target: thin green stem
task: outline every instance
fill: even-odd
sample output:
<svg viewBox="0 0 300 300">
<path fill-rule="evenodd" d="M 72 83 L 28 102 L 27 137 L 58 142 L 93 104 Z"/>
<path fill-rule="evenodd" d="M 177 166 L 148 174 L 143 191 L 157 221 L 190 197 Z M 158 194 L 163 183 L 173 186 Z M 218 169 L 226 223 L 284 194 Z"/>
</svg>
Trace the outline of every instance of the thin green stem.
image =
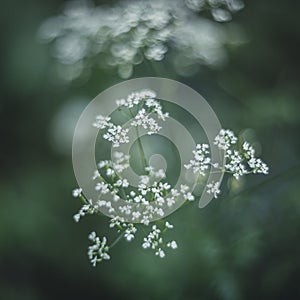
<svg viewBox="0 0 300 300">
<path fill-rule="evenodd" d="M 136 125 L 135 129 L 137 137 L 138 144 L 142 158 L 143 163 L 144 167 L 144 170 L 148 165 L 147 160 L 145 154 L 142 144 L 140 137 L 139 131 L 137 126 Z M 129 109 L 130 113 L 132 118 L 134 118 L 134 116 L 130 108 Z"/>
<path fill-rule="evenodd" d="M 121 233 L 113 242 L 109 247 L 109 249 L 113 248 L 121 239 L 124 235 L 125 233 L 125 231 Z"/>
</svg>

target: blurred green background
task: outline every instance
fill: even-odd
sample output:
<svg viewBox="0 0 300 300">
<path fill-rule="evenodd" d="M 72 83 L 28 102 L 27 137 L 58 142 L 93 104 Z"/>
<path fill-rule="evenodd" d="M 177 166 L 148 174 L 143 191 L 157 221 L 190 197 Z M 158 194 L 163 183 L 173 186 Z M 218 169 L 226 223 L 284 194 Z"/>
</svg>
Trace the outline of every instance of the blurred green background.
<svg viewBox="0 0 300 300">
<path fill-rule="evenodd" d="M 235 16 L 235 22 L 241 25 L 249 41 L 237 48 L 229 49 L 229 63 L 222 68 L 213 70 L 204 67 L 192 77 L 182 78 L 166 68 L 159 73 L 142 65 L 134 72 L 134 77 L 155 76 L 174 78 L 189 85 L 202 94 L 212 106 L 224 126 L 242 134 L 255 143 L 270 168 L 270 176 L 256 176 L 240 182 L 222 182 L 231 188 L 203 210 L 198 209 L 196 204 L 176 211 L 170 219 L 176 227 L 172 233 L 180 247 L 162 260 L 142 249 L 137 241 L 130 243 L 122 242 L 111 251 L 112 260 L 92 269 L 85 254 L 88 243 L 87 234 L 94 229 L 103 234 L 108 232 L 106 219 L 92 216 L 84 219 L 78 225 L 73 222 L 72 216 L 80 207 L 79 201 L 71 197 L 71 191 L 76 185 L 71 162 L 71 141 L 75 122 L 86 104 L 103 90 L 121 81 L 114 71 L 97 70 L 87 82 L 75 82 L 67 86 L 60 83 L 59 79 L 49 71 L 53 63 L 48 46 L 37 42 L 37 31 L 43 20 L 60 12 L 62 2 L 57 0 L 29 0 L 25 1 L 3 0 L 1 7 L 1 70 L 0 131 L 1 135 L 0 168 L 0 299 L 177 299 L 300 299 L 300 268 L 299 133 L 300 127 L 299 104 L 300 2 L 291 0 L 246 1 L 246 8 Z"/>
</svg>

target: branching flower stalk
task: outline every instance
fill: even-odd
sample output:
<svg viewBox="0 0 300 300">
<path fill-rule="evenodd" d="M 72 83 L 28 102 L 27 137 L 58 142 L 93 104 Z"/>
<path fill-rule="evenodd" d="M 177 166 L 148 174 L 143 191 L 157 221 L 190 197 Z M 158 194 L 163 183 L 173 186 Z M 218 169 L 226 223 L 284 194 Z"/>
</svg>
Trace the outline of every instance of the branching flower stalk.
<svg viewBox="0 0 300 300">
<path fill-rule="evenodd" d="M 81 218 L 87 214 L 96 214 L 103 213 L 110 217 L 109 228 L 117 230 L 118 237 L 109 245 L 107 237 L 98 237 L 94 231 L 89 235 L 89 239 L 92 243 L 88 249 L 88 257 L 94 267 L 100 262 L 111 259 L 109 252 L 122 238 L 129 243 L 135 239 L 137 231 L 142 227 L 144 232 L 148 232 L 141 241 L 142 249 L 151 249 L 158 258 L 164 258 L 169 250 L 177 249 L 178 245 L 175 240 L 165 241 L 165 233 L 175 227 L 166 218 L 166 210 L 170 209 L 179 203 L 188 203 L 194 201 L 196 197 L 193 192 L 195 185 L 191 188 L 187 185 L 172 186 L 167 180 L 164 169 L 156 169 L 148 164 L 140 137 L 139 129 L 143 129 L 150 135 L 157 134 L 170 114 L 164 111 L 160 101 L 156 96 L 155 92 L 148 90 L 144 90 L 130 94 L 126 99 L 117 100 L 118 111 L 128 116 L 131 120 L 123 126 L 114 124 L 110 116 L 97 115 L 93 127 L 100 131 L 103 139 L 109 141 L 112 145 L 112 150 L 130 142 L 129 134 L 131 130 L 135 129 L 144 170 L 144 174 L 138 176 L 138 186 L 131 186 L 130 181 L 123 175 L 130 166 L 129 162 L 130 156 L 120 151 L 112 151 L 112 160 L 101 160 L 98 165 L 93 177 L 95 181 L 95 190 L 99 193 L 98 201 L 93 201 L 85 197 L 80 188 L 73 191 L 73 197 L 79 197 L 84 203 L 78 213 L 74 215 L 74 221 L 79 222 Z M 250 174 L 268 174 L 268 167 L 261 159 L 256 157 L 254 148 L 247 141 L 239 141 L 232 131 L 222 128 L 214 140 L 214 145 L 224 153 L 226 162 L 222 167 L 210 158 L 210 148 L 208 144 L 197 144 L 192 153 L 193 157 L 184 165 L 186 173 L 192 171 L 196 178 L 205 177 L 211 172 L 226 172 L 237 180 L 241 177 Z M 203 192 L 217 198 L 221 192 L 220 188 L 221 182 L 211 181 L 206 184 Z"/>
</svg>

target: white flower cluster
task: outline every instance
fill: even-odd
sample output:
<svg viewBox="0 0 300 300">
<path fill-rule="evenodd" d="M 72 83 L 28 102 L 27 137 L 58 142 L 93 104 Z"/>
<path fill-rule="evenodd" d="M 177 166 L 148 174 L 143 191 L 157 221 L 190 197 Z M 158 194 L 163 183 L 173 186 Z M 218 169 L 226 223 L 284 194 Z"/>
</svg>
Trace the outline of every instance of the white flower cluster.
<svg viewBox="0 0 300 300">
<path fill-rule="evenodd" d="M 239 179 L 241 176 L 252 173 L 254 174 L 259 173 L 264 174 L 268 174 L 268 166 L 259 158 L 255 158 L 255 150 L 248 142 L 244 142 L 241 149 L 237 149 L 237 145 L 238 139 L 231 130 L 225 129 L 221 129 L 219 133 L 214 140 L 214 144 L 221 150 L 225 152 L 225 156 L 226 162 L 223 170 L 217 163 L 213 163 L 209 155 L 209 146 L 206 144 L 196 144 L 196 150 L 193 150 L 194 159 L 184 166 L 187 169 L 192 169 L 194 173 L 204 176 L 206 175 L 206 171 L 212 167 L 220 170 L 218 171 L 232 174 L 235 179 Z M 206 186 L 206 192 L 213 195 L 216 199 L 220 191 L 220 182 L 211 181 Z"/>
<path fill-rule="evenodd" d="M 211 181 L 213 182 L 208 183 L 206 187 L 207 187 L 206 193 L 207 192 L 209 194 L 213 194 L 214 198 L 217 198 L 221 191 L 219 188 L 220 186 L 220 182 Z"/>
<path fill-rule="evenodd" d="M 210 154 L 209 149 L 209 145 L 205 144 L 197 144 L 196 146 L 196 150 L 193 150 L 194 158 L 189 163 L 184 165 L 186 169 L 192 169 L 194 173 L 198 173 L 204 176 L 205 176 L 205 171 L 207 171 L 210 167 L 211 160 L 209 154 Z"/>
<path fill-rule="evenodd" d="M 109 248 L 107 244 L 107 240 L 106 237 L 103 237 L 102 240 L 98 237 L 97 236 L 95 232 L 91 232 L 88 238 L 94 243 L 92 245 L 88 247 L 88 257 L 93 266 L 95 267 L 97 263 L 101 262 L 103 260 L 108 260 L 110 259 L 110 255 L 108 254 Z"/>
<path fill-rule="evenodd" d="M 113 161 L 107 160 L 100 161 L 98 165 L 98 168 L 101 169 L 105 168 L 106 170 L 106 175 L 109 176 L 113 175 L 116 171 L 119 175 L 121 173 L 129 167 L 129 155 L 125 155 L 124 153 L 116 151 L 114 151 L 113 154 Z M 96 174 L 98 174 L 98 178 L 100 175 L 98 171 L 97 171 L 96 170 Z"/>
<path fill-rule="evenodd" d="M 268 174 L 268 170 L 269 170 L 268 166 L 260 159 L 259 158 L 255 158 L 255 151 L 251 145 L 249 143 L 245 142 L 244 141 L 242 148 L 243 146 L 244 154 L 245 158 L 248 160 L 248 164 L 251 169 L 252 169 L 254 174 L 257 173 Z"/>
<path fill-rule="evenodd" d="M 241 1 L 235 0 L 192 0 L 188 1 L 180 0 L 153 0 L 135 1 L 121 1 L 113 7 L 95 7 L 86 1 L 71 1 L 67 3 L 63 14 L 46 20 L 42 25 L 39 31 L 39 38 L 46 42 L 53 42 L 53 55 L 64 66 L 58 70 L 65 80 L 72 80 L 83 74 L 87 76 L 94 65 L 102 67 L 116 67 L 120 76 L 125 79 L 131 76 L 135 65 L 141 64 L 144 60 L 155 61 L 160 61 L 164 59 L 169 47 L 174 47 L 179 58 L 183 56 L 188 57 L 192 51 L 191 58 L 194 62 L 209 65 L 221 63 L 226 54 L 225 44 L 230 43 L 232 34 L 227 34 L 225 28 L 221 28 L 209 20 L 198 16 L 194 11 L 202 11 L 201 3 L 205 4 L 205 9 L 211 10 L 213 18 L 218 21 L 227 21 L 232 13 L 242 8 Z M 171 62 L 179 61 L 177 58 Z"/>
<path fill-rule="evenodd" d="M 73 197 L 76 197 L 74 198 L 79 197 L 80 197 L 82 192 L 82 189 L 80 188 L 76 188 L 78 189 L 74 189 L 72 192 Z"/>
<path fill-rule="evenodd" d="M 137 105 L 142 101 L 147 100 L 151 100 L 155 99 L 156 95 L 156 94 L 154 91 L 150 90 L 142 90 L 138 92 L 134 92 L 127 96 L 127 97 L 125 100 L 124 98 L 116 100 L 116 104 L 119 106 L 123 106 L 125 107 L 132 108 Z"/>
<path fill-rule="evenodd" d="M 145 250 L 149 248 L 155 250 L 155 255 L 161 257 L 159 258 L 164 258 L 165 256 L 164 244 L 162 236 L 162 232 L 164 232 L 168 229 L 169 229 L 173 228 L 173 224 L 172 226 L 169 222 L 166 222 L 164 226 L 163 230 L 159 229 L 156 224 L 152 226 L 152 229 L 148 235 L 144 238 L 142 246 Z M 177 249 L 177 244 L 174 240 L 167 243 L 166 247 L 173 249 Z"/>
<path fill-rule="evenodd" d="M 218 146 L 220 149 L 227 150 L 234 144 L 236 144 L 237 140 L 238 140 L 237 138 L 232 131 L 229 130 L 221 129 L 219 133 L 215 138 L 214 144 Z"/>
<path fill-rule="evenodd" d="M 125 216 L 133 221 L 148 225 L 153 218 L 161 218 L 165 216 L 165 207 L 170 208 L 181 199 L 184 199 L 188 201 L 193 201 L 194 197 L 187 185 L 181 185 L 180 189 L 172 188 L 170 184 L 161 180 L 165 178 L 165 172 L 161 169 L 156 171 L 153 167 L 146 167 L 145 170 L 149 174 L 139 176 L 139 182 L 137 189 L 131 188 L 127 179 L 120 178 L 118 173 L 113 168 L 113 163 L 109 161 L 105 161 L 105 164 L 100 162 L 101 166 L 107 166 L 106 173 L 107 176 L 107 170 L 113 170 L 108 173 L 114 175 L 110 178 L 110 182 L 105 180 L 101 175 L 100 182 L 97 182 L 95 188 L 99 193 L 100 195 L 109 195 L 112 200 L 98 200 L 94 206 L 94 209 L 104 208 L 110 215 Z M 121 199 L 126 200 L 126 204 L 121 204 L 117 202 Z M 125 220 L 117 218 L 116 221 L 121 222 Z M 123 169 L 121 164 L 118 164 L 119 168 Z"/>
<path fill-rule="evenodd" d="M 256 174 L 257 173 L 268 174 L 268 166 L 260 159 L 255 157 L 255 151 L 253 147 L 247 142 L 243 142 L 242 149 L 237 150 L 233 148 L 237 143 L 238 139 L 232 131 L 222 129 L 215 139 L 215 144 L 221 149 L 225 150 L 225 159 L 226 157 L 225 171 L 232 173 L 237 180 L 241 176 L 252 173 Z"/>
<path fill-rule="evenodd" d="M 110 117 L 105 117 L 101 115 L 96 116 L 96 120 L 93 124 L 93 126 L 99 129 L 107 129 L 104 135 L 103 134 L 103 138 L 111 142 L 113 147 L 119 147 L 121 143 L 122 144 L 127 143 L 129 142 L 129 138 L 128 135 L 129 129 L 127 128 L 122 128 L 122 126 L 113 124 Z"/>
<path fill-rule="evenodd" d="M 125 237 L 127 241 L 132 241 L 134 239 L 136 231 L 137 231 L 136 227 L 131 223 L 129 223 L 125 231 L 124 237 Z"/>
<path fill-rule="evenodd" d="M 139 226 L 150 227 L 150 232 L 142 239 L 142 248 L 153 250 L 155 255 L 161 258 L 165 257 L 167 249 L 177 249 L 177 242 L 173 240 L 165 242 L 163 234 L 174 226 L 167 221 L 161 226 L 161 221 L 176 204 L 196 200 L 191 188 L 183 183 L 173 186 L 168 182 L 164 169 L 157 169 L 147 164 L 144 169 L 144 174 L 138 176 L 137 186 L 132 186 L 124 174 L 129 165 L 130 156 L 120 151 L 113 151 L 111 160 L 103 160 L 98 163 L 98 168 L 95 172 L 93 178 L 95 182 L 95 190 L 99 193 L 97 201 L 93 202 L 85 198 L 81 188 L 73 190 L 73 196 L 82 199 L 84 203 L 82 207 L 74 217 L 76 223 L 86 214 L 104 213 L 110 217 L 109 227 L 116 229 L 119 235 L 113 243 L 108 246 L 106 236 L 101 239 L 93 231 L 88 237 L 93 243 L 88 249 L 88 255 L 93 267 L 100 261 L 110 259 L 108 252 L 122 237 L 128 242 L 134 241 Z M 256 158 L 254 148 L 247 142 L 240 142 L 231 130 L 221 129 L 215 138 L 213 145 L 226 157 L 224 167 L 212 161 L 210 157 L 210 148 L 208 144 L 197 144 L 192 153 L 194 157 L 184 166 L 188 170 L 192 170 L 195 175 L 206 176 L 212 167 L 215 172 L 226 172 L 231 174 L 237 179 L 245 174 L 268 173 L 268 167 L 260 158 Z M 164 112 L 161 105 L 154 92 L 145 90 L 140 92 L 132 93 L 125 99 L 118 100 L 118 111 L 127 114 L 132 120 L 129 125 L 135 127 L 139 139 L 138 127 L 144 128 L 149 135 L 158 131 L 158 120 L 163 121 L 168 117 L 168 113 Z M 115 127 L 110 117 L 98 116 L 93 125 L 98 129 L 105 131 L 103 135 L 105 140 L 110 129 Z M 205 192 L 217 198 L 221 191 L 219 181 L 210 180 L 206 185 Z M 112 139 L 107 139 L 115 146 L 121 144 L 123 136 L 115 134 Z M 122 130 L 130 130 L 120 126 Z"/>
<path fill-rule="evenodd" d="M 128 109 L 131 117 L 133 117 L 132 107 L 133 108 L 141 105 L 142 107 L 136 114 L 130 124 L 131 126 L 136 127 L 140 126 L 147 130 L 147 134 L 151 135 L 158 132 L 161 128 L 158 123 L 151 115 L 157 116 L 158 119 L 165 121 L 168 116 L 168 113 L 164 113 L 161 106 L 158 101 L 155 100 L 156 95 L 153 91 L 149 90 L 144 90 L 130 94 L 126 99 L 115 100 L 120 109 Z M 129 143 L 129 139 L 128 135 L 130 128 L 124 128 L 120 125 L 116 125 L 112 122 L 110 117 L 98 115 L 93 125 L 96 128 L 101 130 L 106 129 L 105 133 L 103 134 L 103 138 L 108 141 L 111 142 L 113 147 L 118 147 L 122 144 Z"/>
<path fill-rule="evenodd" d="M 73 218 L 75 222 L 79 222 L 81 218 L 85 216 L 87 214 L 93 214 L 97 211 L 97 207 L 94 206 L 91 200 L 87 200 L 85 204 L 81 207 L 77 214 L 74 215 Z M 73 192 L 73 196 L 74 194 L 76 195 L 76 191 L 79 189 L 75 189 Z M 74 196 L 76 197 L 78 196 Z"/>
<path fill-rule="evenodd" d="M 136 127 L 141 126 L 145 129 L 149 130 L 148 131 L 148 135 L 151 135 L 157 133 L 161 128 L 156 121 L 156 120 L 148 116 L 145 109 L 141 109 L 137 114 L 134 119 L 131 123 L 131 125 Z"/>
</svg>

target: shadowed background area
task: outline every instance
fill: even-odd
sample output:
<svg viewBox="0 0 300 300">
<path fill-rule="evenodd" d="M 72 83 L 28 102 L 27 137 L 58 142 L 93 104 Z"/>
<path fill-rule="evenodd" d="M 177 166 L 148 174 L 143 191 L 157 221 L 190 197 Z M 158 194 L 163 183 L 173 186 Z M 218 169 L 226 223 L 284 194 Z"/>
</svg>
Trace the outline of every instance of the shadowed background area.
<svg viewBox="0 0 300 300">
<path fill-rule="evenodd" d="M 74 127 L 82 110 L 98 93 L 122 80 L 114 69 L 96 68 L 89 77 L 65 83 L 53 69 L 55 62 L 48 44 L 38 42 L 38 29 L 44 20 L 61 12 L 62 1 L 39 0 L 7 1 L 2 2 L 1 17 L 1 70 L 0 131 L 1 137 L 0 164 L 0 299 L 23 299 L 172 299 L 176 300 L 213 299 L 300 299 L 300 257 L 299 144 L 300 118 L 299 114 L 300 24 L 299 14 L 300 6 L 297 1 L 260 0 L 245 1 L 245 8 L 234 16 L 234 22 L 242 27 L 243 41 L 238 47 L 227 46 L 227 63 L 214 68 L 203 66 L 190 76 L 169 65 L 168 58 L 150 65 L 143 62 L 134 69 L 133 77 L 152 76 L 167 77 L 187 84 L 203 95 L 215 111 L 224 127 L 232 129 L 252 142 L 270 168 L 270 175 L 250 177 L 239 181 L 223 180 L 224 193 L 203 210 L 198 209 L 196 202 L 175 212 L 170 218 L 175 227 L 172 235 L 180 247 L 162 260 L 142 249 L 138 241 L 129 242 L 121 241 L 111 252 L 112 259 L 94 268 L 90 266 L 85 252 L 88 245 L 87 234 L 94 229 L 101 234 L 109 234 L 106 217 L 88 216 L 76 225 L 71 217 L 80 207 L 80 201 L 71 197 L 72 188 L 76 187 L 71 160 L 71 144 Z M 103 5 L 103 1 L 97 1 L 96 5 Z"/>
</svg>

